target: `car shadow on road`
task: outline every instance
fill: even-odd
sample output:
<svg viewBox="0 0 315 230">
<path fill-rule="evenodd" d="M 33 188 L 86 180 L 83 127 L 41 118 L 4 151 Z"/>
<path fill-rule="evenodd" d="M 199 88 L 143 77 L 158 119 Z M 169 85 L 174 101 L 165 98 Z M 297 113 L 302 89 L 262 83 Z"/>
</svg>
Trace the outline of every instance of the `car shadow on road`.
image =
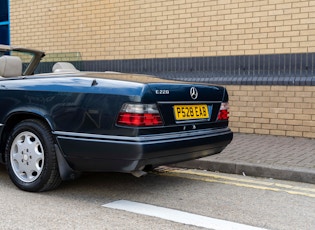
<svg viewBox="0 0 315 230">
<path fill-rule="evenodd" d="M 165 176 L 154 172 L 150 172 L 145 176 L 138 178 L 126 173 L 85 173 L 81 175 L 81 177 L 71 181 L 64 181 L 61 186 L 52 191 L 41 193 L 41 195 L 48 196 L 56 196 L 68 199 L 75 199 L 84 200 L 90 202 L 99 202 L 103 203 L 106 201 L 110 202 L 114 200 L 126 199 L 129 200 L 140 200 L 144 197 L 159 197 L 166 200 L 168 199 L 170 194 L 182 194 L 182 191 L 186 191 L 190 194 L 195 193 L 196 183 L 203 183 L 187 179 L 176 177 Z M 187 198 L 180 196 L 187 196 L 185 195 L 178 195 L 178 200 L 183 200 Z M 205 197 L 209 197 L 207 193 Z"/>
<path fill-rule="evenodd" d="M 171 194 L 175 195 L 177 201 L 181 201 L 193 199 L 196 191 L 196 187 L 204 187 L 197 184 L 205 182 L 164 175 L 154 171 L 144 176 L 138 178 L 130 174 L 122 173 L 96 173 L 92 172 L 88 173 L 83 173 L 78 179 L 63 182 L 60 186 L 53 190 L 40 193 L 29 193 L 30 197 L 36 199 L 36 197 L 56 197 L 65 201 L 76 200 L 79 202 L 85 201 L 84 202 L 104 204 L 104 202 L 110 202 L 116 200 L 123 200 L 144 201 L 147 199 L 157 198 L 167 201 Z M 9 189 L 18 194 L 26 193 L 13 185 L 7 173 L 5 166 L 1 165 L 0 168 L 0 180 L 1 185 L 6 185 Z M 208 190 L 204 192 L 204 199 L 208 198 Z M 212 184 L 207 182 L 208 186 L 215 186 Z"/>
</svg>

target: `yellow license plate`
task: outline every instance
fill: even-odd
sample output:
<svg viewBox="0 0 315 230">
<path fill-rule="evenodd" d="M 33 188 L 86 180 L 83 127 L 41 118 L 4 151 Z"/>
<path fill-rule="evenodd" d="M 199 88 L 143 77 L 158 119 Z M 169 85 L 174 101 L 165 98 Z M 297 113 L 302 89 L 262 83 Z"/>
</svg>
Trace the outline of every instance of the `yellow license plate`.
<svg viewBox="0 0 315 230">
<path fill-rule="evenodd" d="M 209 114 L 207 105 L 205 104 L 200 104 L 198 105 L 174 105 L 174 112 L 176 120 L 182 120 L 201 119 L 205 119 L 209 118 Z"/>
</svg>

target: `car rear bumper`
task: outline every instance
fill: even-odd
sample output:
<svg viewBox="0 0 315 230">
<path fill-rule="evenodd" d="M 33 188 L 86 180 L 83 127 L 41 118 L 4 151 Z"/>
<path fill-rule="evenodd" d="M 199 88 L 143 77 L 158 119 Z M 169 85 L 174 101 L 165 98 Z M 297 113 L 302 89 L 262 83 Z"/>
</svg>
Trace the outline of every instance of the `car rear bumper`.
<svg viewBox="0 0 315 230">
<path fill-rule="evenodd" d="M 69 164 L 74 170 L 83 171 L 103 171 L 130 172 L 141 169 L 146 166 L 151 166 L 153 167 L 195 159 L 215 154 L 221 152 L 232 140 L 233 134 L 229 128 L 216 129 L 196 130 L 178 133 L 152 135 L 148 135 L 139 137 L 128 137 L 97 135 L 92 135 L 63 132 L 54 132 L 58 141 L 58 144 L 65 158 Z"/>
</svg>

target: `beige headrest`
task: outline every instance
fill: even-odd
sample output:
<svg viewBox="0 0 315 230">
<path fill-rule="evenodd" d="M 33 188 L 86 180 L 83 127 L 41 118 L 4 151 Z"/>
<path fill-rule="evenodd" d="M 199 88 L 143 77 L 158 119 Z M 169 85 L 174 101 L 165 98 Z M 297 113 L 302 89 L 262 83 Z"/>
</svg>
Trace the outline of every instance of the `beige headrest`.
<svg viewBox="0 0 315 230">
<path fill-rule="evenodd" d="M 0 76 L 5 77 L 14 77 L 21 76 L 22 74 L 22 62 L 20 58 L 15 56 L 9 56 L 5 55 L 0 57 Z"/>
<path fill-rule="evenodd" d="M 55 63 L 52 69 L 52 70 L 54 73 L 63 72 L 78 72 L 80 71 L 76 69 L 73 64 L 72 64 L 68 62 L 59 62 Z"/>
</svg>

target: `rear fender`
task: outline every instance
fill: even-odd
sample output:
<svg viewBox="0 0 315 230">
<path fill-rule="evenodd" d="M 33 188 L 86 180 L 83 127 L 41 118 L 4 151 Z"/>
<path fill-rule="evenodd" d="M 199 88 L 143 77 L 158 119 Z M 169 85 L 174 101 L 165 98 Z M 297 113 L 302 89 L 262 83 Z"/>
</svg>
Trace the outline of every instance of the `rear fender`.
<svg viewBox="0 0 315 230">
<path fill-rule="evenodd" d="M 44 110 L 28 107 L 22 107 L 14 109 L 7 114 L 1 127 L 0 128 L 0 162 L 4 163 L 4 156 L 5 146 L 8 138 L 13 128 L 20 122 L 27 119 L 36 119 L 40 120 L 44 122 L 49 126 L 51 130 L 54 130 L 53 124 L 49 118 L 50 118 Z"/>
</svg>

